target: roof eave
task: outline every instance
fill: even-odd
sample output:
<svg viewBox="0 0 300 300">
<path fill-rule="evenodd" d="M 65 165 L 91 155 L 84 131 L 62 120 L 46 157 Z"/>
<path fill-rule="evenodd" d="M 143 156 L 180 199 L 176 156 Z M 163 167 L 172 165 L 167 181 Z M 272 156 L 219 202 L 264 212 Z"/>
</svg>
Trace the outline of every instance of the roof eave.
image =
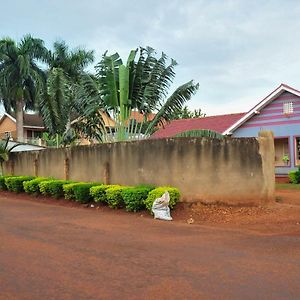
<svg viewBox="0 0 300 300">
<path fill-rule="evenodd" d="M 294 89 L 284 84 L 281 84 L 281 85 L 265 98 L 258 104 L 252 108 L 249 112 L 230 127 L 225 131 L 223 133 L 224 135 L 228 135 L 233 134 L 233 132 L 246 122 L 249 119 L 254 115 L 256 114 L 256 111 L 259 111 L 275 98 L 281 93 L 285 91 L 289 92 L 295 95 L 300 97 L 300 91 Z"/>
</svg>

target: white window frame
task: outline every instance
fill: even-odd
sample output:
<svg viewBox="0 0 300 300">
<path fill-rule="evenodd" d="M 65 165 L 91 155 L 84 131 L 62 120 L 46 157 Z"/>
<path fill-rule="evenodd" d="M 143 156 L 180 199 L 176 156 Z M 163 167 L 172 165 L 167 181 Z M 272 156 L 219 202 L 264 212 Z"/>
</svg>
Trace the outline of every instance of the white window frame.
<svg viewBox="0 0 300 300">
<path fill-rule="evenodd" d="M 284 102 L 283 105 L 283 113 L 286 115 L 290 115 L 294 113 L 294 109 L 293 102 Z"/>
</svg>

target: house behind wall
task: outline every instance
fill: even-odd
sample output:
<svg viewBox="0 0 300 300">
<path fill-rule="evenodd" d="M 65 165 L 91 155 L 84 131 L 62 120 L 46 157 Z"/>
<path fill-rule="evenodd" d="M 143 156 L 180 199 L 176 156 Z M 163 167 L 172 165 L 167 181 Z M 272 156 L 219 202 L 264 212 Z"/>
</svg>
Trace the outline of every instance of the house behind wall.
<svg viewBox="0 0 300 300">
<path fill-rule="evenodd" d="M 272 131 L 274 135 L 275 157 L 275 172 L 277 177 L 286 177 L 290 171 L 295 170 L 300 166 L 300 92 L 286 85 L 282 85 L 274 91 L 246 115 L 244 120 L 239 121 L 230 128 L 225 133 L 231 133 L 233 137 L 252 137 L 257 136 L 261 130 L 265 130 Z M 284 160 L 288 157 L 288 161 Z"/>
</svg>

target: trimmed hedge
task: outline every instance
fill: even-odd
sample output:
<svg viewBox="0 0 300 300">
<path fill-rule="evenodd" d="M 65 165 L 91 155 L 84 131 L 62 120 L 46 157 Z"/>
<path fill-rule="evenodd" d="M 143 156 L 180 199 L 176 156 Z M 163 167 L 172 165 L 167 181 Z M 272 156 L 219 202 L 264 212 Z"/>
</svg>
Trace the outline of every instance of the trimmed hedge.
<svg viewBox="0 0 300 300">
<path fill-rule="evenodd" d="M 178 189 L 177 188 L 169 187 L 159 187 L 150 191 L 147 198 L 144 202 L 145 205 L 148 210 L 151 211 L 154 200 L 160 197 L 167 191 L 169 192 L 170 198 L 169 207 L 172 209 L 180 199 L 180 193 Z"/>
<path fill-rule="evenodd" d="M 56 180 L 52 179 L 54 180 L 43 181 L 39 184 L 40 192 L 44 195 L 50 195 L 56 198 L 59 198 L 64 196 L 63 185 L 65 184 L 72 183 L 72 181 L 64 180 Z"/>
<path fill-rule="evenodd" d="M 107 203 L 107 199 L 106 190 L 113 187 L 117 186 L 119 185 L 102 185 L 98 186 L 95 186 L 90 188 L 90 194 L 95 202 L 106 203 Z"/>
<path fill-rule="evenodd" d="M 136 212 L 145 208 L 145 204 L 144 202 L 147 198 L 149 192 L 154 189 L 154 187 L 140 186 L 136 187 L 135 187 L 124 189 L 123 189 L 121 193 L 124 201 L 126 210 Z"/>
<path fill-rule="evenodd" d="M 75 186 L 83 183 L 85 182 L 75 182 L 77 183 L 72 183 L 64 184 L 63 187 L 64 195 L 65 199 L 70 200 L 75 200 L 74 189 Z"/>
<path fill-rule="evenodd" d="M 92 201 L 93 199 L 93 198 L 90 193 L 90 188 L 94 186 L 98 186 L 102 184 L 100 183 L 81 183 L 77 184 L 74 184 L 72 188 L 74 195 L 76 201 L 82 203 L 88 203 Z"/>
<path fill-rule="evenodd" d="M 0 190 L 7 190 L 7 187 L 5 183 L 5 179 L 10 177 L 14 177 L 10 175 L 7 176 L 0 176 Z"/>
<path fill-rule="evenodd" d="M 291 183 L 296 184 L 300 183 L 300 166 L 299 169 L 297 171 L 293 171 L 289 172 L 289 179 Z"/>
<path fill-rule="evenodd" d="M 7 189 L 16 192 L 23 192 L 24 190 L 28 193 L 32 194 L 36 194 L 40 193 L 44 195 L 50 195 L 56 198 L 65 196 L 65 199 L 73 199 L 81 203 L 87 203 L 93 200 L 96 202 L 107 203 L 110 208 L 121 208 L 125 207 L 127 211 L 131 211 L 135 212 L 146 208 L 151 211 L 152 206 L 155 199 L 161 197 L 165 191 L 168 191 L 170 195 L 170 201 L 169 205 L 172 209 L 179 200 L 180 196 L 179 190 L 177 188 L 169 187 L 158 187 L 143 185 L 132 187 L 116 185 L 106 185 L 96 182 L 76 182 L 65 180 L 59 180 L 42 177 L 24 176 L 0 176 L 0 190 Z M 289 173 L 292 178 L 298 178 L 297 175 L 292 175 L 299 172 L 299 181 L 300 179 L 300 168 L 299 171 Z"/>
<path fill-rule="evenodd" d="M 125 204 L 122 195 L 122 191 L 126 189 L 128 189 L 128 187 L 120 186 L 116 186 L 106 189 L 106 195 L 108 206 L 112 208 L 121 208 L 125 206 Z"/>
<path fill-rule="evenodd" d="M 64 196 L 63 185 L 68 183 L 72 183 L 72 181 L 66 180 L 54 180 L 48 184 L 49 186 L 50 193 L 53 197 L 58 198 L 62 197 Z"/>
<path fill-rule="evenodd" d="M 19 193 L 20 192 L 24 192 L 23 182 L 32 180 L 35 177 L 31 176 L 11 176 L 13 177 L 9 177 L 5 178 L 5 183 L 8 190 L 11 191 Z"/>
<path fill-rule="evenodd" d="M 41 195 L 42 193 L 45 196 L 49 196 L 50 194 L 49 183 L 54 180 L 52 178 L 51 180 L 43 181 L 38 184 Z"/>
<path fill-rule="evenodd" d="M 24 181 L 23 184 L 24 190 L 26 193 L 35 194 L 39 194 L 40 192 L 39 184 L 44 181 L 50 180 L 48 179 L 50 178 L 38 177 L 34 179 L 29 181 Z"/>
</svg>

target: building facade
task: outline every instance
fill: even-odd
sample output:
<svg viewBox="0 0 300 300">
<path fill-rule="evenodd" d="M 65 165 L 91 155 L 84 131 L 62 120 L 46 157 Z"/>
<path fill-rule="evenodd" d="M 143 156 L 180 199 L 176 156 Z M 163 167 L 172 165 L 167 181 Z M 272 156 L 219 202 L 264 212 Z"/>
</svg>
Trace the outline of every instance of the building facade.
<svg viewBox="0 0 300 300">
<path fill-rule="evenodd" d="M 297 169 L 300 165 L 300 91 L 292 88 L 284 84 L 282 84 L 269 95 L 265 98 L 239 120 L 224 132 L 222 134 L 230 135 L 234 137 L 257 137 L 260 130 L 267 130 L 272 131 L 274 135 L 275 157 L 275 172 L 277 176 L 285 176 L 292 170 Z"/>
</svg>

